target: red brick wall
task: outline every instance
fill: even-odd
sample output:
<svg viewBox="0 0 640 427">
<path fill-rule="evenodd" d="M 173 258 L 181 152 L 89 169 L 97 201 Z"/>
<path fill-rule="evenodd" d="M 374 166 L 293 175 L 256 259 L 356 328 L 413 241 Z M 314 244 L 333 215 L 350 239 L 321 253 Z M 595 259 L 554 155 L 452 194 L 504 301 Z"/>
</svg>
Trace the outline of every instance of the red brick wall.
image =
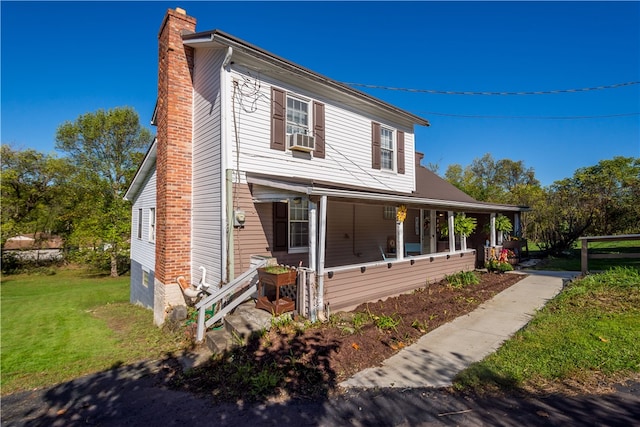
<svg viewBox="0 0 640 427">
<path fill-rule="evenodd" d="M 178 275 L 190 276 L 191 223 L 192 139 L 192 87 L 193 49 L 182 45 L 181 31 L 195 32 L 196 20 L 179 9 L 167 11 L 158 35 L 159 45 L 158 101 L 156 113 L 157 133 L 157 157 L 156 256 L 155 279 L 163 283 L 173 282 Z"/>
</svg>

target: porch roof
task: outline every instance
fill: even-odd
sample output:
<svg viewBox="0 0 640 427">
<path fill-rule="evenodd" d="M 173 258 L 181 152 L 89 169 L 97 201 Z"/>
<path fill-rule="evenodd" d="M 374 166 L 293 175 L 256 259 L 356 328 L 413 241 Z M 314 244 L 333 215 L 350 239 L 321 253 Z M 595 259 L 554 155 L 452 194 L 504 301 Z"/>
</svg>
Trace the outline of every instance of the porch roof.
<svg viewBox="0 0 640 427">
<path fill-rule="evenodd" d="M 366 203 L 403 204 L 415 207 L 426 207 L 469 212 L 482 212 L 486 213 L 507 211 L 516 212 L 528 211 L 529 207 L 511 205 L 497 204 L 477 201 L 459 190 L 462 195 L 453 192 L 451 199 L 430 197 L 423 192 L 405 193 L 386 191 L 372 190 L 368 188 L 353 186 L 340 186 L 327 182 L 310 179 L 285 177 L 253 173 L 247 173 L 247 182 L 260 187 L 254 188 L 253 195 L 255 202 L 267 202 L 280 200 L 297 195 L 318 196 L 324 196 Z M 260 188 L 269 188 L 279 190 L 279 192 L 267 191 L 261 191 Z M 439 194 L 443 188 L 439 188 L 434 194 Z"/>
</svg>

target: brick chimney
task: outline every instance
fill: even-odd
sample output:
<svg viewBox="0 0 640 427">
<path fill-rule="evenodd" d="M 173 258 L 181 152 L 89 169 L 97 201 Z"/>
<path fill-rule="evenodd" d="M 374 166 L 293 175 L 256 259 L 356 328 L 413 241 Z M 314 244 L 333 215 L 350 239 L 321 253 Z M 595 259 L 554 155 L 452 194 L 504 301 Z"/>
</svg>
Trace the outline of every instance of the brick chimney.
<svg viewBox="0 0 640 427">
<path fill-rule="evenodd" d="M 171 285 L 176 283 L 176 277 L 182 275 L 189 279 L 190 274 L 192 150 L 192 93 L 193 49 L 183 45 L 181 34 L 195 31 L 196 19 L 188 16 L 183 9 L 168 10 L 162 23 L 158 37 L 159 42 L 158 95 L 156 114 L 157 134 L 156 193 L 156 208 L 155 297 L 154 308 L 156 323 L 163 323 L 159 318 L 160 307 L 174 304 L 175 297 L 182 296 L 176 285 L 178 296 Z"/>
</svg>

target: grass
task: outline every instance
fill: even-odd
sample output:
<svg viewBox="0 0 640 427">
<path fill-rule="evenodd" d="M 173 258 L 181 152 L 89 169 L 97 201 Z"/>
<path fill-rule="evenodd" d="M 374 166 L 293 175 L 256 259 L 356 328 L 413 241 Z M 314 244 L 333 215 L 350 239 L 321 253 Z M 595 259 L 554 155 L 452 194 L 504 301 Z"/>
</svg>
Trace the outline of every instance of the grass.
<svg viewBox="0 0 640 427">
<path fill-rule="evenodd" d="M 545 262 L 534 268 L 546 270 L 573 271 L 581 271 L 581 242 L 577 242 L 571 250 L 564 257 L 548 257 Z M 609 254 L 640 253 L 639 241 L 630 241 L 606 242 L 589 242 L 589 254 Z M 589 271 L 595 272 L 600 271 L 604 271 L 613 267 L 619 267 L 629 266 L 640 270 L 640 258 L 616 258 L 612 259 L 589 259 L 588 264 Z M 528 243 L 530 251 L 534 251 L 538 247 L 532 242 Z"/>
<path fill-rule="evenodd" d="M 0 382 L 3 394 L 56 384 L 82 375 L 141 360 L 161 357 L 166 353 L 179 349 L 183 344 L 179 335 L 169 333 L 153 326 L 151 311 L 129 304 L 129 277 L 113 278 L 90 275 L 83 270 L 57 270 L 56 275 L 19 275 L 3 276 L 1 286 L 1 351 L 2 375 Z"/>
<path fill-rule="evenodd" d="M 574 282 L 538 313 L 525 329 L 519 332 L 495 353 L 461 373 L 456 380 L 456 386 L 460 388 L 488 389 L 495 388 L 505 389 L 522 388 L 542 389 L 552 383 L 570 382 L 583 384 L 587 387 L 598 382 L 598 378 L 632 375 L 640 373 L 640 271 L 630 267 L 615 267 L 601 274 L 591 275 Z"/>
</svg>

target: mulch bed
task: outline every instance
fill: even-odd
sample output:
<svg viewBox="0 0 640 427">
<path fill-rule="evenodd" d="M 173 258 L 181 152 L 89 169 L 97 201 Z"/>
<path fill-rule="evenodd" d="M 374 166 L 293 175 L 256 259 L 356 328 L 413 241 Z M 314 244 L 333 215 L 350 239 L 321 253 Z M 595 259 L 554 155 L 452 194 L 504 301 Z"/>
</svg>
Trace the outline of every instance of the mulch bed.
<svg viewBox="0 0 640 427">
<path fill-rule="evenodd" d="M 326 396 L 335 392 L 337 384 L 363 369 L 376 366 L 395 353 L 414 342 L 426 333 L 456 318 L 472 311 L 482 303 L 521 280 L 526 276 L 511 274 L 478 273 L 480 284 L 454 289 L 446 281 L 430 284 L 411 293 L 361 305 L 351 312 L 334 313 L 329 322 L 304 328 L 292 322 L 270 330 L 261 336 L 254 337 L 246 347 L 237 348 L 214 359 L 206 365 L 184 374 L 176 371 L 172 387 L 213 396 L 217 400 L 261 400 L 278 398 Z"/>
</svg>

